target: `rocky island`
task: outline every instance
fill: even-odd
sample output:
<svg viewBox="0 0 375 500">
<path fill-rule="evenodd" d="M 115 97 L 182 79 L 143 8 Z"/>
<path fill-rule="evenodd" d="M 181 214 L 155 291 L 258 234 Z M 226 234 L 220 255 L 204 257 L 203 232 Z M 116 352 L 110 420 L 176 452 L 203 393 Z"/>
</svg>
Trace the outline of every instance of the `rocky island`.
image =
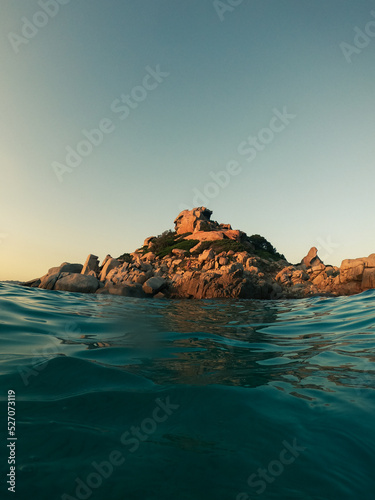
<svg viewBox="0 0 375 500">
<path fill-rule="evenodd" d="M 221 224 L 211 219 L 212 212 L 204 206 L 182 211 L 174 221 L 175 229 L 166 231 L 160 235 L 146 238 L 142 247 L 131 253 L 126 253 L 116 258 L 107 255 L 100 265 L 97 256 L 89 254 L 84 265 L 64 262 L 60 266 L 51 268 L 43 277 L 26 282 L 21 285 L 51 290 L 90 293 L 110 294 L 134 297 L 214 299 L 221 298 L 264 299 L 301 298 L 319 295 L 334 296 L 355 294 L 375 287 L 375 254 L 362 258 L 344 260 L 340 267 L 325 265 L 317 254 L 317 249 L 313 247 L 299 264 L 290 264 L 266 239 L 259 235 L 248 236 L 245 232 L 233 229 L 229 224 Z"/>
</svg>

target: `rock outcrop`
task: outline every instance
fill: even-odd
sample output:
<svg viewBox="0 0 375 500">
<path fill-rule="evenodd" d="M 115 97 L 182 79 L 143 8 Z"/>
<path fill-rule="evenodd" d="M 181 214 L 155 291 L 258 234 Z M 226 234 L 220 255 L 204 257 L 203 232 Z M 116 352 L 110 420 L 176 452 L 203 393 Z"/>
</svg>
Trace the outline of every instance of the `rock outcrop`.
<svg viewBox="0 0 375 500">
<path fill-rule="evenodd" d="M 316 247 L 312 247 L 309 251 L 306 257 L 303 258 L 301 264 L 303 264 L 307 267 L 311 267 L 316 265 L 323 264 L 323 263 L 318 256 L 318 251 Z"/>
<path fill-rule="evenodd" d="M 142 287 L 143 291 L 147 294 L 154 295 L 162 291 L 162 289 L 166 287 L 167 283 L 165 279 L 159 276 L 154 276 L 145 281 Z"/>
<path fill-rule="evenodd" d="M 100 272 L 99 277 L 100 281 L 105 281 L 108 274 L 114 269 L 118 267 L 122 264 L 119 260 L 109 257 L 105 262 Z"/>
<path fill-rule="evenodd" d="M 47 274 L 40 278 L 24 284 L 23 285 L 42 288 L 48 290 L 59 290 L 86 293 L 94 293 L 99 288 L 100 283 L 95 274 L 95 271 L 90 270 L 94 275 L 87 274 L 88 270 L 85 267 L 88 262 L 92 262 L 91 255 L 89 255 L 84 266 L 81 264 L 72 264 L 64 262 L 59 266 L 51 268 L 48 270 Z"/>
<path fill-rule="evenodd" d="M 99 283 L 98 279 L 93 276 L 80 274 L 73 274 L 63 273 L 56 282 L 54 286 L 54 290 L 59 290 L 72 292 L 89 293 L 95 293 L 99 287 Z"/>
<path fill-rule="evenodd" d="M 97 256 L 90 254 L 87 258 L 85 263 L 81 272 L 84 275 L 96 275 L 99 269 L 99 261 Z"/>
<path fill-rule="evenodd" d="M 216 227 L 216 224 L 209 220 L 213 212 L 205 207 L 200 207 L 192 210 L 184 210 L 178 215 L 174 221 L 176 233 L 181 235 L 188 233 L 192 233 L 196 231 L 207 231 Z"/>
<path fill-rule="evenodd" d="M 275 250 L 269 242 L 258 235 L 249 238 L 243 231 L 235 230 L 228 224 L 220 224 L 211 220 L 212 212 L 203 206 L 181 212 L 175 220 L 175 232 L 168 231 L 157 237 L 153 236 L 146 238 L 142 247 L 130 254 L 124 254 L 116 259 L 107 254 L 100 267 L 97 256 L 89 254 L 84 265 L 64 262 L 59 266 L 49 269 L 46 275 L 23 284 L 49 290 L 120 295 L 129 297 L 178 298 L 229 298 L 262 299 L 297 298 L 319 295 L 335 296 L 355 294 L 375 287 L 375 254 L 361 258 L 344 260 L 340 267 L 325 265 L 318 255 L 317 247 L 312 247 L 300 264 L 293 265 Z"/>
<path fill-rule="evenodd" d="M 213 212 L 205 207 L 199 207 L 192 210 L 185 210 L 180 213 L 174 221 L 176 234 L 185 236 L 185 239 L 190 240 L 208 241 L 221 240 L 227 238 L 238 241 L 240 241 L 241 235 L 245 234 L 238 230 L 232 230 L 231 224 L 220 224 L 215 221 L 210 220 L 212 213 Z M 150 239 L 146 239 L 145 243 L 149 240 Z"/>
</svg>

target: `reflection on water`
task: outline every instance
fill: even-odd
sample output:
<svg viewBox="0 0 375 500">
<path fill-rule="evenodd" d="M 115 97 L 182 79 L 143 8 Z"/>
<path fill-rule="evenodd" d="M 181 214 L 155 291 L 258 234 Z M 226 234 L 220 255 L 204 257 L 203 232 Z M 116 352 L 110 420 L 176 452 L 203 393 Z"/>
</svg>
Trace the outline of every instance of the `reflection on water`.
<svg viewBox="0 0 375 500">
<path fill-rule="evenodd" d="M 336 386 L 361 387 L 374 387 L 375 375 L 374 328 L 375 304 L 366 303 L 348 316 L 348 299 L 315 299 L 295 301 L 145 301 L 135 299 L 122 308 L 121 299 L 111 300 L 107 299 L 98 309 L 82 308 L 76 318 L 76 332 L 72 329 L 66 338 L 58 338 L 63 345 L 80 346 L 89 350 L 109 348 L 124 350 L 124 363 L 119 363 L 116 355 L 116 367 L 147 378 L 158 384 L 189 384 L 196 385 L 219 384 L 246 387 L 255 387 L 272 383 L 282 391 L 288 391 L 292 395 L 310 400 L 316 399 L 316 390 L 334 391 Z M 111 318 L 111 331 L 83 334 L 82 331 L 95 331 L 89 319 L 107 317 L 108 307 L 113 308 L 117 314 L 117 319 Z M 91 359 L 106 365 L 113 365 L 113 360 L 94 354 Z"/>
</svg>

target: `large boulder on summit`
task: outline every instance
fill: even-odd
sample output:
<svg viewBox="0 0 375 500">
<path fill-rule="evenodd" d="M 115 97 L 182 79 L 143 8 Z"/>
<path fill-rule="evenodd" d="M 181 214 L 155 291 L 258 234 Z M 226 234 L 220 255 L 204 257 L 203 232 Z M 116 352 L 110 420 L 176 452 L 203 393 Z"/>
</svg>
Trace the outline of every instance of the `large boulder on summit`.
<svg viewBox="0 0 375 500">
<path fill-rule="evenodd" d="M 193 233 L 194 231 L 198 231 L 207 230 L 216 225 L 210 219 L 212 211 L 204 207 L 200 207 L 190 210 L 185 210 L 180 213 L 174 221 L 176 234 L 180 234 Z"/>
<path fill-rule="evenodd" d="M 211 221 L 210 219 L 212 212 L 205 207 L 199 207 L 194 209 L 182 211 L 174 221 L 175 226 L 175 230 L 178 235 L 183 235 L 187 233 L 193 233 L 184 237 L 187 240 L 192 239 L 200 241 L 210 241 L 221 240 L 227 238 L 237 241 L 240 241 L 244 233 L 238 230 L 233 230 L 229 224 L 219 224 L 215 221 Z"/>
<path fill-rule="evenodd" d="M 99 281 L 94 277 L 89 275 L 75 274 L 71 274 L 64 276 L 57 280 L 54 287 L 55 290 L 65 291 L 72 292 L 91 293 L 95 293 L 99 286 Z"/>
</svg>

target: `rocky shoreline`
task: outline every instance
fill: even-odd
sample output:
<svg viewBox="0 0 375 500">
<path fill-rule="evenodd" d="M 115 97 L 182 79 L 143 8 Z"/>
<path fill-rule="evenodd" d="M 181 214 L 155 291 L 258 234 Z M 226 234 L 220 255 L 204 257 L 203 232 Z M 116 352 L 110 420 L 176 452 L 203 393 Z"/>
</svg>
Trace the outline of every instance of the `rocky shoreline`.
<svg viewBox="0 0 375 500">
<path fill-rule="evenodd" d="M 340 267 L 325 265 L 317 255 L 317 250 L 314 246 L 299 264 L 292 265 L 264 238 L 258 235 L 249 236 L 240 230 L 233 230 L 229 224 L 221 224 L 211 220 L 212 212 L 203 206 L 181 212 L 175 220 L 175 231 L 166 231 L 160 236 L 146 238 L 142 247 L 132 253 L 113 258 L 108 254 L 100 265 L 98 256 L 89 254 L 84 265 L 65 262 L 59 266 L 51 268 L 44 276 L 21 285 L 51 290 L 87 293 L 111 294 L 134 297 L 213 299 L 221 298 L 264 299 L 299 298 L 322 295 L 327 296 L 353 295 L 375 287 L 375 253 L 365 258 L 343 260 Z"/>
</svg>

